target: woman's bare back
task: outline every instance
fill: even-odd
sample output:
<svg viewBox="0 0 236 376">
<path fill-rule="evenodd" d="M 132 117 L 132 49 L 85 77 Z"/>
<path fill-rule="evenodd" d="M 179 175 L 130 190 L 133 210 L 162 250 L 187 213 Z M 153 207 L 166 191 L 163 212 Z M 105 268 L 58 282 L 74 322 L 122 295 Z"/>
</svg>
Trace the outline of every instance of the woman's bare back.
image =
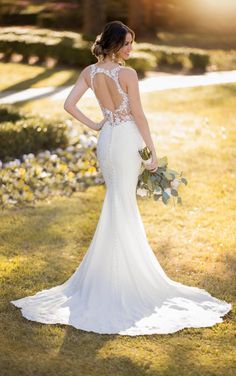
<svg viewBox="0 0 236 376">
<path fill-rule="evenodd" d="M 89 66 L 90 83 L 91 87 L 94 92 L 103 113 L 104 117 L 111 121 L 113 125 L 117 125 L 121 122 L 124 121 L 135 120 L 131 112 L 128 94 L 125 90 L 124 76 L 122 81 L 120 75 L 122 69 L 128 69 L 117 65 L 109 69 L 99 64 L 93 64 Z"/>
</svg>

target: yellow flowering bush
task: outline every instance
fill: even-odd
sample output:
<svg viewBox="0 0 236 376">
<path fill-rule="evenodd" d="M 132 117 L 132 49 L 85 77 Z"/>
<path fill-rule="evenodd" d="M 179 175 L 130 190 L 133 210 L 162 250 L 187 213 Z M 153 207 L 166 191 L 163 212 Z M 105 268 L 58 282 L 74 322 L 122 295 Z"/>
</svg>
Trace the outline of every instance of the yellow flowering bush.
<svg viewBox="0 0 236 376">
<path fill-rule="evenodd" d="M 0 160 L 0 206 L 3 208 L 28 204 L 33 204 L 40 199 L 44 199 L 56 194 L 70 196 L 74 192 L 84 190 L 91 185 L 103 184 L 104 181 L 97 164 L 96 151 L 97 138 L 91 134 L 81 134 L 76 144 L 71 145 L 64 149 L 58 148 L 51 151 L 47 150 L 36 154 L 31 153 L 27 154 L 23 154 L 20 158 L 4 163 Z"/>
</svg>

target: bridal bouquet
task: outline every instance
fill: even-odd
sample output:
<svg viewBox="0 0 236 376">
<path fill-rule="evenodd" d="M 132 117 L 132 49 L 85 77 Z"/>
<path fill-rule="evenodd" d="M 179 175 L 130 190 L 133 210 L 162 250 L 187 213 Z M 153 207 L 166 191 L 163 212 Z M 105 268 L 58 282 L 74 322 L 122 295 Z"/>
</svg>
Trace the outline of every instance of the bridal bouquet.
<svg viewBox="0 0 236 376">
<path fill-rule="evenodd" d="M 180 173 L 168 168 L 168 161 L 166 156 L 158 159 L 158 167 L 156 171 L 152 172 L 146 169 L 145 165 L 150 163 L 152 154 L 146 145 L 143 149 L 139 150 L 139 153 L 143 161 L 140 175 L 139 175 L 137 184 L 136 193 L 141 196 L 153 197 L 154 200 L 158 200 L 161 198 L 162 202 L 166 205 L 169 201 L 171 197 L 173 197 L 173 201 L 177 200 L 177 204 L 182 204 L 182 200 L 179 195 L 178 188 L 181 184 L 187 185 L 187 181 L 182 172 Z"/>
</svg>

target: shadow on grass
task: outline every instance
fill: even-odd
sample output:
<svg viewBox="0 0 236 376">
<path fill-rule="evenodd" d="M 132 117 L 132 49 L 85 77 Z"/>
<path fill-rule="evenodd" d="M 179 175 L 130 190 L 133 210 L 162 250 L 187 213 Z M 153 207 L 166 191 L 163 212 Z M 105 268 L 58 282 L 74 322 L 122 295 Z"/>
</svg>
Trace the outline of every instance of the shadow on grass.
<svg viewBox="0 0 236 376">
<path fill-rule="evenodd" d="M 6 88 L 1 92 L 0 99 L 5 98 L 11 95 L 16 92 L 18 92 L 29 89 L 30 88 L 36 83 L 49 77 L 56 73 L 55 69 L 48 69 L 43 72 L 39 74 L 32 78 L 25 80 L 13 85 Z M 26 99 L 26 101 L 22 96 L 22 100 L 19 100 L 18 102 L 22 104 L 23 101 L 25 103 L 44 98 L 60 92 L 66 87 L 75 83 L 77 78 L 78 78 L 79 72 L 78 73 L 74 72 L 72 72 L 70 76 L 62 83 L 61 83 L 59 87 L 54 87 L 54 89 L 48 93 L 40 94 L 37 95 L 30 99 Z"/>
<path fill-rule="evenodd" d="M 197 271 L 196 263 L 193 264 L 193 271 L 191 271 L 191 266 L 189 258 L 185 261 L 183 256 L 176 265 L 178 272 L 175 271 L 175 266 L 171 260 L 176 258 L 175 250 L 173 253 L 171 246 L 165 245 L 164 255 L 162 249 L 158 251 L 156 256 L 158 259 L 158 253 L 160 253 L 163 260 L 161 264 L 169 278 L 186 285 L 204 289 L 215 297 L 232 303 L 236 294 L 235 295 L 236 284 L 231 282 L 236 280 L 234 277 L 236 272 L 235 267 L 235 256 L 228 253 L 224 255 L 220 261 L 221 263 L 221 272 L 216 272 L 214 268 L 210 267 L 209 272 L 207 266 L 210 261 L 202 261 L 202 264 L 205 264 L 205 270 Z M 194 258 L 194 253 L 191 254 Z M 163 265 L 166 264 L 166 269 Z"/>
<path fill-rule="evenodd" d="M 10 210 L 0 218 L 6 224 L 2 226 L 2 241 L 1 254 L 9 260 L 9 272 L 5 271 L 2 283 L 2 288 L 11 299 L 16 298 L 17 291 L 19 287 L 24 285 L 27 291 L 23 294 L 20 287 L 22 295 L 29 294 L 33 293 L 32 288 L 35 292 L 42 288 L 52 287 L 62 283 L 71 275 L 81 261 L 94 233 L 101 208 L 100 193 L 96 194 L 95 190 L 91 190 L 90 192 L 77 195 L 69 200 L 71 204 L 68 208 L 68 199 L 64 198 L 59 198 L 59 205 L 55 199 L 51 205 L 40 204 L 35 208 L 29 208 L 21 210 Z M 16 263 L 16 267 L 11 269 L 11 261 Z"/>
<path fill-rule="evenodd" d="M 146 373 L 144 368 L 136 363 L 128 356 L 123 355 L 119 356 L 111 355 L 110 351 L 108 350 L 109 355 L 103 356 L 98 353 L 106 346 L 107 342 L 111 342 L 116 341 L 124 344 L 128 342 L 132 342 L 132 338 L 126 336 L 122 338 L 118 335 L 102 335 L 94 333 L 87 333 L 83 331 L 68 327 L 65 332 L 64 338 L 57 355 L 54 359 L 52 359 L 49 368 L 53 369 L 56 364 L 60 363 L 63 358 L 66 360 L 71 357 L 75 356 L 79 364 L 85 373 L 89 375 L 108 375 L 113 372 L 117 375 L 137 375 L 144 376 Z M 76 372 L 74 372 L 75 376 Z"/>
<path fill-rule="evenodd" d="M 226 373 L 233 376 L 233 360 L 227 363 L 217 362 L 217 357 L 214 353 L 213 348 L 218 345 L 212 345 L 212 352 L 209 348 L 209 339 L 202 338 L 199 345 L 198 340 L 194 341 L 194 337 L 189 332 L 186 338 L 179 336 L 179 340 L 177 341 L 175 346 L 169 346 L 168 351 L 168 358 L 165 363 L 164 369 L 161 375 L 165 376 L 176 375 L 211 376 L 217 376 L 223 375 Z M 206 350 L 204 355 L 201 350 L 205 345 L 207 350 Z M 223 338 L 222 344 L 227 341 Z M 230 338 L 231 342 L 233 339 L 233 335 Z M 203 333 L 204 328 L 200 329 Z M 229 371 L 232 370 L 232 373 Z M 198 345 L 196 348 L 196 344 Z"/>
<path fill-rule="evenodd" d="M 55 73 L 55 70 L 53 69 L 46 69 L 45 71 L 36 75 L 36 76 L 17 83 L 6 88 L 1 91 L 1 97 L 3 98 L 6 97 L 2 94 L 9 91 L 20 91 L 28 89 L 33 85 L 47 78 L 48 78 Z M 5 95 L 8 96 L 8 93 Z"/>
</svg>

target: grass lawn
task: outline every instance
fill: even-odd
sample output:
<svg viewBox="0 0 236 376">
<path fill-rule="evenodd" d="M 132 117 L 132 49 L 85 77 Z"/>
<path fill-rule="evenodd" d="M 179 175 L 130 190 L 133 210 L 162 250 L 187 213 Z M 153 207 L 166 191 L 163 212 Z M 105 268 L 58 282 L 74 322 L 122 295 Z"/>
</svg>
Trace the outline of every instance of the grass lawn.
<svg viewBox="0 0 236 376">
<path fill-rule="evenodd" d="M 105 187 L 90 187 L 85 193 L 77 193 L 71 198 L 55 197 L 49 201 L 37 203 L 36 208 L 14 209 L 3 211 L 0 217 L 1 237 L 0 254 L 1 284 L 2 288 L 0 334 L 1 376 L 21 376 L 63 375 L 78 376 L 138 375 L 163 376 L 233 376 L 235 372 L 235 308 L 224 318 L 224 322 L 209 328 L 185 329 L 173 334 L 131 337 L 115 335 L 102 335 L 86 332 L 64 325 L 46 325 L 29 321 L 21 316 L 20 310 L 11 305 L 10 301 L 62 283 L 69 277 L 81 261 L 91 241 L 100 213 L 105 193 Z M 166 206 L 139 198 L 138 203 L 149 241 L 155 254 L 168 275 L 174 280 L 205 289 L 219 298 L 233 303 L 235 295 L 235 261 L 235 212 L 236 206 L 235 193 L 236 189 L 235 168 L 235 128 L 236 84 L 200 88 L 173 90 L 155 94 L 144 94 L 142 98 L 144 109 L 149 122 L 159 157 L 167 155 L 170 167 L 183 170 L 190 184 L 182 188 L 183 207 Z M 25 108 L 47 114 L 54 109 L 43 100 L 20 105 Z M 94 101 L 83 99 L 80 106 L 92 117 L 100 116 Z M 62 111 L 61 103 L 57 103 L 57 111 Z"/>
<path fill-rule="evenodd" d="M 55 86 L 55 87 L 71 85 L 75 82 L 81 69 L 74 69 L 67 67 L 63 68 L 62 66 L 58 67 L 50 68 L 38 65 L 31 65 L 16 63 L 11 62 L 7 63 L 0 62 L 0 90 L 3 92 L 7 90 L 19 91 L 24 90 L 31 88 L 38 88 L 50 86 Z"/>
</svg>

